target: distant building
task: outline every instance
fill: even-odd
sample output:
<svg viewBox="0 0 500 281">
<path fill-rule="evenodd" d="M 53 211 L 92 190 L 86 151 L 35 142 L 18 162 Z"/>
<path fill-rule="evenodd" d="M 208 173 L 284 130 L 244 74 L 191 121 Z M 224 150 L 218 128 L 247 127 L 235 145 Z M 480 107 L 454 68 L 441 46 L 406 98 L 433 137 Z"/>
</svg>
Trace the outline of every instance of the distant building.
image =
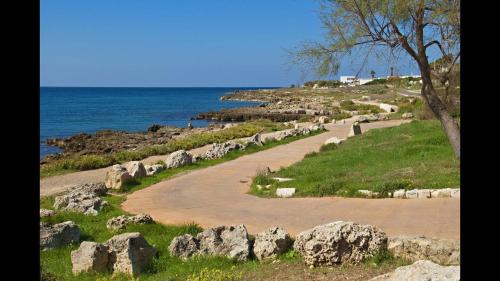
<svg viewBox="0 0 500 281">
<path fill-rule="evenodd" d="M 357 85 L 363 85 L 375 79 L 373 78 L 357 78 L 354 76 L 340 76 L 340 82 L 345 83 L 352 86 Z"/>
</svg>

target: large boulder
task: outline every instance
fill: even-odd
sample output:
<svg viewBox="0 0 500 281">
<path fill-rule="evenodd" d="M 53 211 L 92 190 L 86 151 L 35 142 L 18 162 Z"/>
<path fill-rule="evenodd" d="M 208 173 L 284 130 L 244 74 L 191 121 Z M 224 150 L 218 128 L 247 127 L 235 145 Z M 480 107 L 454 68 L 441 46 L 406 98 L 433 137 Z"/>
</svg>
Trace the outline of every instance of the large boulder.
<svg viewBox="0 0 500 281">
<path fill-rule="evenodd" d="M 96 272 L 106 272 L 108 268 L 109 255 L 107 246 L 95 242 L 85 241 L 80 244 L 80 246 L 78 249 L 71 252 L 72 272 L 76 274 L 83 272 L 95 271 Z"/>
<path fill-rule="evenodd" d="M 40 223 L 40 249 L 50 249 L 60 247 L 79 241 L 80 237 L 80 231 L 78 227 L 74 222 L 70 221 L 66 221 L 61 223 L 52 225 L 45 223 Z"/>
<path fill-rule="evenodd" d="M 192 155 L 184 150 L 179 150 L 172 153 L 167 157 L 165 161 L 166 167 L 168 169 L 175 168 L 190 164 L 192 163 Z"/>
<path fill-rule="evenodd" d="M 362 225 L 352 222 L 338 221 L 318 226 L 303 232 L 298 235 L 294 244 L 294 250 L 302 254 L 307 265 L 317 266 L 318 265 L 332 265 L 342 263 L 357 263 L 377 252 L 387 248 L 387 237 L 385 233 L 376 227 L 369 225 Z"/>
<path fill-rule="evenodd" d="M 361 128 L 359 124 L 359 123 L 356 122 L 351 125 L 350 132 L 349 131 L 348 137 L 353 137 L 353 136 L 362 134 Z"/>
<path fill-rule="evenodd" d="M 156 164 L 152 165 L 146 165 L 144 166 L 146 171 L 146 175 L 149 176 L 154 175 L 164 170 L 164 166 L 159 164 Z"/>
<path fill-rule="evenodd" d="M 186 259 L 197 253 L 199 249 L 199 242 L 196 238 L 189 234 L 179 236 L 175 237 L 171 242 L 168 248 L 171 255 L 179 257 Z"/>
<path fill-rule="evenodd" d="M 291 247 L 293 243 L 288 233 L 283 229 L 279 227 L 272 227 L 266 231 L 256 235 L 253 251 L 257 259 L 262 260 L 264 259 L 275 258 L 279 255 L 287 251 Z"/>
<path fill-rule="evenodd" d="M 120 189 L 123 184 L 129 182 L 133 181 L 134 179 L 129 173 L 126 168 L 118 164 L 114 165 L 113 165 L 111 169 L 106 173 L 105 182 L 105 186 L 109 189 Z"/>
<path fill-rule="evenodd" d="M 219 226 L 205 230 L 197 235 L 196 238 L 199 242 L 199 250 L 198 254 L 203 255 L 223 255 L 240 261 L 247 260 L 250 254 L 250 244 L 246 227 L 243 225 L 238 225 L 234 226 Z"/>
<path fill-rule="evenodd" d="M 141 178 L 147 176 L 147 172 L 144 165 L 141 162 L 137 161 L 133 161 L 129 162 L 124 165 L 130 175 L 131 176 L 135 179 Z"/>
<path fill-rule="evenodd" d="M 67 189 L 67 193 L 76 192 L 80 192 L 89 193 L 93 194 L 97 196 L 102 196 L 106 194 L 108 189 L 106 187 L 104 182 L 101 182 L 97 183 L 87 183 L 74 186 L 71 187 Z"/>
<path fill-rule="evenodd" d="M 109 251 L 109 263 L 114 272 L 123 272 L 132 275 L 136 275 L 143 271 L 146 266 L 151 262 L 156 253 L 156 249 L 151 246 L 148 243 L 140 233 L 136 232 L 132 233 L 125 233 L 114 236 L 107 241 L 104 245 L 108 247 Z"/>
<path fill-rule="evenodd" d="M 127 216 L 123 215 L 109 219 L 106 225 L 108 229 L 112 229 L 114 230 L 121 229 L 125 228 L 128 224 L 132 223 L 139 224 L 149 224 L 154 223 L 154 221 L 150 215 L 146 214 L 139 214 L 135 216 Z"/>
<path fill-rule="evenodd" d="M 460 266 L 442 266 L 426 260 L 421 260 L 416 262 L 411 265 L 399 267 L 393 272 L 381 275 L 374 278 L 369 281 L 460 281 Z"/>
<path fill-rule="evenodd" d="M 427 238 L 423 236 L 397 236 L 388 238 L 388 250 L 392 252 L 395 257 L 401 258 L 412 261 L 416 261 L 425 259 L 443 265 L 456 265 L 460 264 L 460 245 L 459 241 L 445 239 Z"/>
<path fill-rule="evenodd" d="M 223 143 L 213 143 L 211 148 L 207 151 L 204 153 L 203 158 L 209 159 L 213 159 L 220 158 L 227 154 L 229 152 L 233 150 L 239 149 L 243 149 L 246 147 L 245 146 L 241 144 L 231 140 Z"/>
</svg>

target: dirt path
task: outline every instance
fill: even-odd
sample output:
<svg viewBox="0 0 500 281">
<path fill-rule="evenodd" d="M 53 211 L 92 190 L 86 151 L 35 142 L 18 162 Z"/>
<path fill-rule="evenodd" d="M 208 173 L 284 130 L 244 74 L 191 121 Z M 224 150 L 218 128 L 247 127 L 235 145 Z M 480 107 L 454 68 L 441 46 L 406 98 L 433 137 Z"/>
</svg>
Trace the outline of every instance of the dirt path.
<svg viewBox="0 0 500 281">
<path fill-rule="evenodd" d="M 315 198 L 265 199 L 246 194 L 249 188 L 251 178 L 260 167 L 268 166 L 273 170 L 290 165 L 302 159 L 305 154 L 319 149 L 326 139 L 335 136 L 343 138 L 347 136 L 350 126 L 350 121 L 345 124 L 327 124 L 328 132 L 249 155 L 211 167 L 193 171 L 189 173 L 157 184 L 129 195 L 121 207 L 131 213 L 149 213 L 155 220 L 169 224 L 196 222 L 204 228 L 222 224 L 245 224 L 250 233 L 256 233 L 276 225 L 282 226 L 293 235 L 317 225 L 337 220 L 347 220 L 375 225 L 383 229 L 388 235 L 411 234 L 454 239 L 460 239 L 459 199 L 451 198 L 418 200 L 388 199 L 366 199 L 333 197 Z M 379 122 L 362 124 L 362 130 L 399 125 L 401 121 L 391 120 Z"/>
</svg>

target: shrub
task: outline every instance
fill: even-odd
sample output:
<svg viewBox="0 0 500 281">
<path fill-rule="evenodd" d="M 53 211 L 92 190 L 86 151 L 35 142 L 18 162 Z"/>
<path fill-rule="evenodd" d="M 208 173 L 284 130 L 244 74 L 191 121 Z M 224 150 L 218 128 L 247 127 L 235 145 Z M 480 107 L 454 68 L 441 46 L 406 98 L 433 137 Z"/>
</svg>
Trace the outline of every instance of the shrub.
<svg viewBox="0 0 500 281">
<path fill-rule="evenodd" d="M 313 117 L 309 115 L 303 115 L 305 116 L 301 116 L 298 120 L 298 122 L 302 123 L 303 122 L 311 122 Z"/>
</svg>

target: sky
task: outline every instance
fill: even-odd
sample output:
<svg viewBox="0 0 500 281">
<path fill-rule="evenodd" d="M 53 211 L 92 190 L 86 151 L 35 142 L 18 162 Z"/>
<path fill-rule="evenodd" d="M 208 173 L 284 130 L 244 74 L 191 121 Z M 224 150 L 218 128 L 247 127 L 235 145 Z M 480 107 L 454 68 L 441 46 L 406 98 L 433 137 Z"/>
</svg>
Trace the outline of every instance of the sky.
<svg viewBox="0 0 500 281">
<path fill-rule="evenodd" d="M 299 46 L 303 42 L 322 41 L 324 31 L 318 18 L 319 4 L 318 0 L 219 0 L 215 1 L 193 0 L 41 0 L 40 5 L 40 76 L 41 86 L 173 87 L 267 87 L 297 85 L 317 77 L 305 75 L 298 66 L 293 66 L 287 51 Z M 387 76 L 390 66 L 386 60 L 378 61 L 371 58 L 359 77 L 369 77 L 370 70 L 375 70 L 377 76 Z M 355 56 L 342 61 L 338 75 L 331 78 L 338 79 L 339 75 L 355 75 L 364 57 Z M 406 58 L 396 67 L 398 74 L 418 74 L 417 67 Z"/>
</svg>

